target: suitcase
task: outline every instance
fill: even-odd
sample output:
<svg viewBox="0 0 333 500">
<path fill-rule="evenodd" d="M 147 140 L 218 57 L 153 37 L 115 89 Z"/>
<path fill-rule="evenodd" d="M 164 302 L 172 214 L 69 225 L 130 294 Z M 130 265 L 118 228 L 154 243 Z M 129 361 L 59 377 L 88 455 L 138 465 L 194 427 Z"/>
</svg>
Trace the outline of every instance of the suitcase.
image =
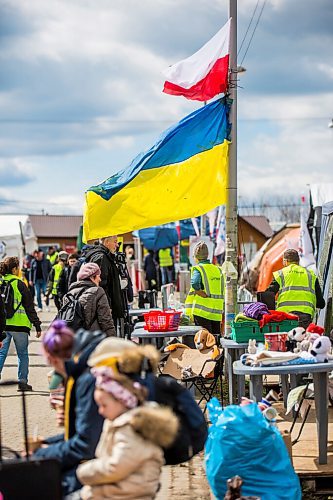
<svg viewBox="0 0 333 500">
<path fill-rule="evenodd" d="M 28 442 L 27 419 L 25 393 L 26 392 L 22 391 L 23 426 L 25 447 L 27 455 L 27 458 L 20 458 L 15 452 L 11 452 L 17 457 L 13 460 L 3 459 L 3 450 L 1 438 L 2 433 L 1 418 L 0 412 L 0 492 L 3 496 L 4 500 L 61 500 L 62 496 L 60 463 L 54 459 L 35 459 L 28 456 Z M 17 381 L 0 382 L 0 386 L 17 385 Z"/>
</svg>

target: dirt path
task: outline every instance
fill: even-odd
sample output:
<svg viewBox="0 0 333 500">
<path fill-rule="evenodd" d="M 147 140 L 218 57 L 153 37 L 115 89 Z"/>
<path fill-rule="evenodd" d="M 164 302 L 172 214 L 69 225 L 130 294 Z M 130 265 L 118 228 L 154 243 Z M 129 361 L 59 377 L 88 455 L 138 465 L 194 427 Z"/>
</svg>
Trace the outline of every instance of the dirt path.
<svg viewBox="0 0 333 500">
<path fill-rule="evenodd" d="M 51 370 L 45 363 L 41 350 L 41 342 L 35 338 L 35 333 L 31 334 L 29 347 L 30 365 L 29 383 L 33 385 L 33 392 L 27 394 L 28 430 L 31 435 L 38 425 L 38 434 L 45 437 L 53 435 L 63 431 L 55 425 L 55 412 L 50 407 L 48 400 L 48 390 L 47 373 Z M 209 500 L 211 497 L 202 464 L 202 457 L 195 457 L 191 462 L 181 465 L 163 468 L 161 479 L 161 489 L 156 500 L 180 499 L 185 500 Z M 1 387 L 1 415 L 3 444 L 17 450 L 23 450 L 23 425 L 20 393 L 17 392 L 16 387 Z M 2 379 L 17 379 L 17 361 L 15 349 L 12 344 L 2 375 Z M 46 328 L 54 316 L 54 310 L 50 313 L 42 313 L 40 316 L 43 322 L 43 328 Z"/>
</svg>

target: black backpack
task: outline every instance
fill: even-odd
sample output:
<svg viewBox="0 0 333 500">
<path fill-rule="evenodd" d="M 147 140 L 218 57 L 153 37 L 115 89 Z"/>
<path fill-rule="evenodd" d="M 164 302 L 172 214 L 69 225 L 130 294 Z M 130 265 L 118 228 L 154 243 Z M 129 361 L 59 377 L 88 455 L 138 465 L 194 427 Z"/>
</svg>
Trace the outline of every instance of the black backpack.
<svg viewBox="0 0 333 500">
<path fill-rule="evenodd" d="M 172 446 L 164 450 L 164 456 L 166 465 L 173 465 L 185 462 L 203 450 L 208 434 L 207 424 L 201 410 L 189 391 L 181 385 L 172 377 L 163 375 L 154 378 L 152 399 L 161 405 L 170 407 L 179 418 L 180 426 L 177 436 Z M 140 381 L 144 384 L 144 380 Z M 150 381 L 147 385 L 151 385 Z"/>
<path fill-rule="evenodd" d="M 55 319 L 60 319 L 66 321 L 68 327 L 72 329 L 75 332 L 81 328 L 87 329 L 87 326 L 84 317 L 83 307 L 79 301 L 79 297 L 87 290 L 84 287 L 75 297 L 70 291 L 66 295 L 66 301 L 59 311 Z"/>
<path fill-rule="evenodd" d="M 4 306 L 6 319 L 8 319 L 12 318 L 21 305 L 21 300 L 15 309 L 14 304 L 14 292 L 13 288 L 11 284 L 16 279 L 14 278 L 8 281 L 4 280 L 1 283 L 0 288 L 0 292 L 3 299 Z"/>
</svg>

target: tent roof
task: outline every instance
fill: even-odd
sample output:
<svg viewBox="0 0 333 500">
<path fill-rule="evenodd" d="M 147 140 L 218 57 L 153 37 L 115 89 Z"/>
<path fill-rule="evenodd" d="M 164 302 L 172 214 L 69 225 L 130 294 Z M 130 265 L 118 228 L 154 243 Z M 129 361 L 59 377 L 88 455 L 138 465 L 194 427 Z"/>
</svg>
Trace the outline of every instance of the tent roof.
<svg viewBox="0 0 333 500">
<path fill-rule="evenodd" d="M 24 225 L 28 219 L 28 215 L 0 215 L 0 237 L 6 237 L 16 235 L 20 235 L 20 221 Z"/>
<path fill-rule="evenodd" d="M 272 237 L 273 233 L 273 231 L 269 223 L 268 219 L 264 216 L 260 215 L 256 215 L 250 216 L 241 215 L 240 218 L 242 219 L 262 234 L 267 238 L 268 238 Z"/>
</svg>

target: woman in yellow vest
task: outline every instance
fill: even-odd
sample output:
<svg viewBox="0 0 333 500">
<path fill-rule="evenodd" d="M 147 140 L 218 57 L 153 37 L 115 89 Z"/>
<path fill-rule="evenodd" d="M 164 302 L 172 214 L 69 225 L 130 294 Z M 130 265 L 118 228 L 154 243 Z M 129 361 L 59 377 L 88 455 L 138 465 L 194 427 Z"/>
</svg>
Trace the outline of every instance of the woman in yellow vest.
<svg viewBox="0 0 333 500">
<path fill-rule="evenodd" d="M 221 325 L 224 308 L 224 279 L 221 268 L 211 263 L 208 257 L 208 249 L 207 244 L 201 241 L 196 246 L 194 250 L 194 257 L 197 263 L 191 270 L 191 287 L 185 303 L 186 314 L 194 319 L 195 324 L 201 326 L 209 331 L 214 335 L 220 335 L 221 331 Z"/>
<path fill-rule="evenodd" d="M 28 384 L 28 368 L 29 364 L 28 347 L 28 338 L 33 324 L 35 326 L 37 339 L 41 336 L 41 323 L 35 310 L 32 297 L 27 287 L 19 277 L 20 270 L 18 257 L 6 257 L 0 264 L 0 276 L 5 285 L 9 284 L 13 298 L 13 314 L 10 318 L 7 311 L 6 325 L 5 329 L 6 337 L 0 350 L 0 374 L 1 374 L 8 352 L 12 338 L 14 341 L 18 357 L 18 372 L 19 390 L 32 390 L 32 386 Z"/>
<path fill-rule="evenodd" d="M 283 255 L 283 262 L 284 268 L 273 273 L 274 278 L 267 290 L 278 294 L 276 306 L 277 310 L 289 313 L 293 313 L 299 317 L 299 325 L 306 329 L 312 321 L 314 317 L 317 307 L 321 309 L 325 307 L 325 301 L 323 297 L 319 282 L 314 272 L 299 265 L 299 255 L 296 249 L 287 249 Z"/>
</svg>

